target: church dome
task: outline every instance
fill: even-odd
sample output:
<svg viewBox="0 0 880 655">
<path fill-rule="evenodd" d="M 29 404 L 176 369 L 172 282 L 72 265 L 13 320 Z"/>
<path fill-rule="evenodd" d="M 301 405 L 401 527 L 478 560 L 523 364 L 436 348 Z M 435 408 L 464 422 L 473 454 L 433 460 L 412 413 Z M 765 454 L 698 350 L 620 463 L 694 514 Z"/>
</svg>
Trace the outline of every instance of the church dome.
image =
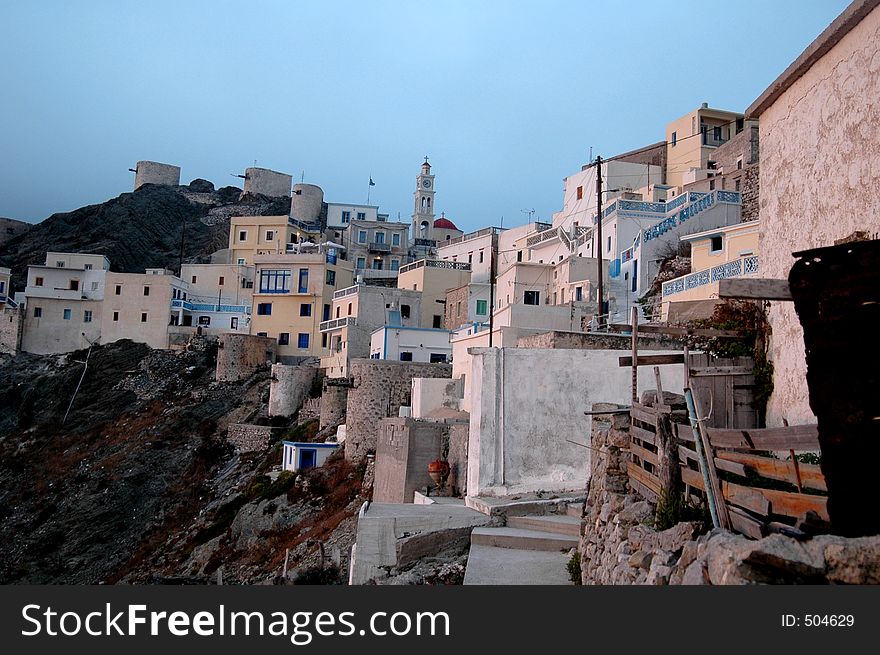
<svg viewBox="0 0 880 655">
<path fill-rule="evenodd" d="M 459 231 L 455 224 L 444 216 L 442 216 L 435 220 L 433 224 L 434 228 L 442 229 L 446 229 Z"/>
</svg>

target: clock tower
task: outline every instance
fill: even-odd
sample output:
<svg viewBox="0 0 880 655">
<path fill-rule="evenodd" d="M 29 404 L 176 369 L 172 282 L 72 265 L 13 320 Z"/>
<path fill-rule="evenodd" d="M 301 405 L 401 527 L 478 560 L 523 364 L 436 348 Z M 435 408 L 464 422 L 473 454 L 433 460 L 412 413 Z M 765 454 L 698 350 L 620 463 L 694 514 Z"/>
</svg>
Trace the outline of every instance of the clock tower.
<svg viewBox="0 0 880 655">
<path fill-rule="evenodd" d="M 426 156 L 420 172 L 416 179 L 416 189 L 414 193 L 414 212 L 412 216 L 412 238 L 414 244 L 416 239 L 433 239 L 434 208 L 434 176 L 431 172 L 431 167 Z"/>
</svg>

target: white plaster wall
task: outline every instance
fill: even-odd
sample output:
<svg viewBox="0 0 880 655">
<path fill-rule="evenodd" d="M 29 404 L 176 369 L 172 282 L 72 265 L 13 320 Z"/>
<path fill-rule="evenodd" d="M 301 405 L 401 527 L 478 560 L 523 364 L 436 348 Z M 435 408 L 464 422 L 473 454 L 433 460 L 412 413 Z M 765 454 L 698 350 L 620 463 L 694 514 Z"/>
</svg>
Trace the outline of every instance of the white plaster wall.
<svg viewBox="0 0 880 655">
<path fill-rule="evenodd" d="M 761 221 L 760 250 L 762 277 L 786 279 L 794 260 L 790 253 L 827 245 L 858 230 L 880 231 L 880 198 L 876 183 L 880 176 L 880 19 L 880 8 L 875 9 L 760 115 L 760 215 Z M 772 329 L 771 354 L 775 366 L 774 392 L 767 407 L 768 426 L 780 426 L 785 418 L 790 424 L 812 423 L 816 420 L 809 406 L 802 330 L 792 303 L 772 303 L 769 315 Z"/>
<path fill-rule="evenodd" d="M 458 410 L 464 390 L 463 379 L 425 378 L 413 378 L 411 399 L 412 405 L 412 417 L 416 419 L 426 417 L 429 413 L 442 408 L 446 408 Z"/>
<path fill-rule="evenodd" d="M 585 413 L 596 401 L 629 404 L 631 400 L 631 367 L 620 368 L 618 358 L 627 354 L 619 350 L 562 350 L 509 348 L 495 349 L 472 349 L 471 406 L 467 488 L 470 495 L 503 495 L 541 490 L 560 491 L 582 488 L 589 474 L 590 450 L 574 443 L 588 444 L 591 424 Z M 683 388 L 683 367 L 679 365 L 660 366 L 664 390 L 681 393 Z M 639 375 L 638 391 L 656 388 L 653 375 Z M 665 354 L 660 351 L 640 351 L 640 354 Z"/>
</svg>

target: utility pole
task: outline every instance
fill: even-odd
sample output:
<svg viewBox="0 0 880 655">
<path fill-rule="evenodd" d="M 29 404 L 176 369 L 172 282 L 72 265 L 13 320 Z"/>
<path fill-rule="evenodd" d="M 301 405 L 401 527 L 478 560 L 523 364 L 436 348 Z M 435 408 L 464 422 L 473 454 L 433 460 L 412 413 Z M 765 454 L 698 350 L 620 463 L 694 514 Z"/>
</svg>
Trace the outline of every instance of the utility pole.
<svg viewBox="0 0 880 655">
<path fill-rule="evenodd" d="M 605 322 L 604 310 L 603 265 L 602 248 L 603 244 L 602 239 L 602 214 L 603 210 L 602 205 L 602 183 L 601 156 L 596 156 L 597 198 L 597 224 L 596 233 L 598 249 L 594 249 L 594 254 L 598 259 L 598 282 L 597 286 L 598 306 L 598 317 L 597 326 L 602 329 Z"/>
<path fill-rule="evenodd" d="M 494 312 L 494 301 L 495 297 L 494 293 L 495 285 L 495 236 L 493 233 L 490 237 L 490 291 L 489 324 L 489 347 L 493 346 Z"/>
</svg>

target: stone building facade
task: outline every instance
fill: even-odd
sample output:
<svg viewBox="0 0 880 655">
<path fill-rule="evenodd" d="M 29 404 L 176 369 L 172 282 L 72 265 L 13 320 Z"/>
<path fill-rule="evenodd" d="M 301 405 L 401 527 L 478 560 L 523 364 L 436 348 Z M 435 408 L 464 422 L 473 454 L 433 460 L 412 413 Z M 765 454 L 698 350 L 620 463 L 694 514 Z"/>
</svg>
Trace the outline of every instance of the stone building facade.
<svg viewBox="0 0 880 655">
<path fill-rule="evenodd" d="M 880 123 L 880 46 L 880 7 L 876 0 L 859 0 L 851 4 L 746 111 L 747 117 L 759 119 L 761 160 L 760 239 L 761 277 L 787 279 L 794 260 L 791 253 L 830 245 L 860 230 L 873 234 L 880 232 L 880 196 L 870 181 L 880 179 L 880 135 L 874 127 Z M 791 302 L 770 303 L 769 318 L 772 330 L 770 348 L 774 369 L 774 391 L 767 408 L 767 426 L 816 422 L 808 402 L 803 332 Z"/>
<path fill-rule="evenodd" d="M 313 366 L 292 366 L 281 364 L 273 364 L 268 407 L 268 416 L 291 416 L 300 409 L 308 396 L 317 373 L 317 368 Z"/>
<path fill-rule="evenodd" d="M 379 422 L 376 452 L 376 472 L 373 495 L 373 501 L 383 503 L 412 503 L 415 491 L 423 489 L 433 483 L 427 472 L 428 464 L 442 456 L 444 425 L 409 418 L 385 418 Z"/>
<path fill-rule="evenodd" d="M 262 367 L 274 363 L 277 349 L 276 340 L 272 338 L 230 333 L 221 335 L 217 354 L 216 375 L 217 381 L 236 381 L 249 376 Z"/>
<path fill-rule="evenodd" d="M 345 455 L 346 459 L 359 462 L 369 453 L 376 450 L 379 421 L 384 418 L 398 416 L 400 406 L 410 406 L 412 378 L 451 378 L 452 368 L 450 364 L 415 363 L 386 360 L 354 359 L 351 363 L 353 386 L 349 391 L 347 401 Z"/>
<path fill-rule="evenodd" d="M 21 308 L 4 307 L 2 313 L 0 313 L 0 354 L 8 354 L 13 355 L 17 353 L 21 346 L 22 326 L 22 312 Z"/>
</svg>

